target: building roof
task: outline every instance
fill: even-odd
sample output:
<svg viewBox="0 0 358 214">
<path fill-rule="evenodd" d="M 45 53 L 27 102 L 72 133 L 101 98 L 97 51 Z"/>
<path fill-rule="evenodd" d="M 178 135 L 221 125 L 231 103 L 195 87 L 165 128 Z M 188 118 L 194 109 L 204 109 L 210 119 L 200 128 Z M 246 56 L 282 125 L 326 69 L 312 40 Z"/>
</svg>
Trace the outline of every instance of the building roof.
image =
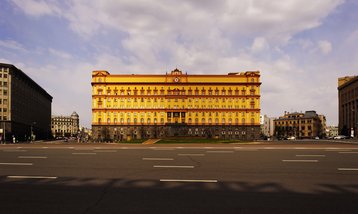
<svg viewBox="0 0 358 214">
<path fill-rule="evenodd" d="M 342 90 L 341 89 L 346 87 L 356 82 L 358 82 L 358 76 L 345 76 L 347 77 L 342 77 L 338 79 L 338 90 Z"/>
</svg>

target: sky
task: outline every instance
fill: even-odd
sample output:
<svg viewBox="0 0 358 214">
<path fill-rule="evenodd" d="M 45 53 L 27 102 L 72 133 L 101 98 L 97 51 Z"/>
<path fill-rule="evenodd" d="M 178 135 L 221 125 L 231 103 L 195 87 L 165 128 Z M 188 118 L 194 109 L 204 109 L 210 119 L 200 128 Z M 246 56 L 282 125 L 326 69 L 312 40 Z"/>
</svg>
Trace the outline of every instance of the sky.
<svg viewBox="0 0 358 214">
<path fill-rule="evenodd" d="M 337 77 L 358 75 L 358 1 L 354 0 L 214 0 L 100 0 L 1 0 L 0 5 L 0 62 L 13 64 L 23 71 L 53 96 L 52 115 L 70 115 L 74 110 L 79 114 L 81 126 L 91 127 L 91 71 L 96 70 L 106 70 L 114 74 L 162 74 L 177 68 L 189 74 L 226 74 L 230 72 L 261 71 L 261 113 L 273 117 L 282 116 L 285 110 L 290 112 L 299 111 L 314 110 L 326 116 L 328 125 L 338 125 L 338 102 Z"/>
</svg>

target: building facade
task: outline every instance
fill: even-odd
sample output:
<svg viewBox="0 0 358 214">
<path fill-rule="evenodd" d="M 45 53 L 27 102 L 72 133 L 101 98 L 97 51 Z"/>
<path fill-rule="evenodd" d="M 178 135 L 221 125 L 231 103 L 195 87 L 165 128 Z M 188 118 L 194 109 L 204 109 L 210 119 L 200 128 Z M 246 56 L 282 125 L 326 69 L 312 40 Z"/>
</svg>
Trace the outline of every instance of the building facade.
<svg viewBox="0 0 358 214">
<path fill-rule="evenodd" d="M 52 97 L 42 88 L 22 71 L 18 69 L 13 65 L 9 64 L 0 63 L 0 130 L 1 139 L 11 140 L 15 137 L 18 140 L 25 140 L 34 139 L 43 139 L 51 137 L 51 109 Z"/>
<path fill-rule="evenodd" d="M 274 130 L 275 126 L 274 119 L 276 118 L 268 117 L 267 115 L 263 115 L 262 118 L 262 124 L 261 131 L 263 136 L 266 137 L 270 137 L 274 136 Z"/>
<path fill-rule="evenodd" d="M 71 116 L 52 116 L 51 121 L 52 125 L 51 126 L 52 132 L 52 136 L 56 138 L 57 137 L 72 137 L 77 136 L 80 130 L 79 129 L 79 116 L 76 112 L 72 112 Z"/>
<path fill-rule="evenodd" d="M 227 75 L 188 75 L 175 68 L 171 73 L 160 75 L 112 75 L 106 71 L 92 71 L 92 136 L 94 140 L 126 140 L 148 138 L 159 138 L 175 136 L 193 136 L 213 138 L 239 139 L 246 140 L 259 138 L 260 130 L 260 75 L 258 71 L 253 72 L 231 73 Z"/>
<path fill-rule="evenodd" d="M 309 138 L 313 138 L 317 137 L 321 138 L 325 137 L 325 129 L 322 124 L 326 124 L 325 116 L 319 115 L 314 111 L 306 111 L 305 113 L 301 113 L 295 112 L 293 113 L 285 112 L 284 115 L 274 120 L 275 126 L 275 136 L 280 139 L 282 139 L 290 137 L 294 137 L 300 139 Z"/>
<path fill-rule="evenodd" d="M 339 134 L 338 130 L 339 130 L 337 126 L 327 126 L 326 131 L 326 137 L 328 138 L 332 138 L 338 136 Z"/>
<path fill-rule="evenodd" d="M 343 77 L 338 79 L 338 94 L 339 116 L 339 133 L 342 135 L 358 137 L 358 76 L 351 76 L 349 77 Z"/>
</svg>

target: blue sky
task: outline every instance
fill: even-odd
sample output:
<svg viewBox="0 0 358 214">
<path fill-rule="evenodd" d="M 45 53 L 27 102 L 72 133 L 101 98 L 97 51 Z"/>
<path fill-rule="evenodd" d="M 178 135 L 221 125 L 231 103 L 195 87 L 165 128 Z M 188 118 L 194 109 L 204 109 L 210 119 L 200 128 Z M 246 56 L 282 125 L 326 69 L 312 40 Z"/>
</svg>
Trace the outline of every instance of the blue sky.
<svg viewBox="0 0 358 214">
<path fill-rule="evenodd" d="M 37 82 L 54 97 L 52 107 L 53 115 L 70 115 L 74 110 L 80 115 L 81 125 L 87 127 L 91 126 L 91 70 L 107 70 L 112 73 L 164 73 L 177 67 L 190 74 L 226 73 L 250 70 L 260 70 L 262 75 L 261 112 L 274 117 L 282 115 L 284 111 L 297 111 L 314 110 L 327 116 L 327 124 L 338 125 L 337 77 L 358 74 L 358 0 L 287 0 L 283 1 L 245 0 L 240 1 L 230 0 L 185 0 L 181 1 L 167 0 L 148 1 L 140 0 L 63 0 L 5 0 L 0 2 L 0 62 L 10 63 L 21 69 Z"/>
</svg>

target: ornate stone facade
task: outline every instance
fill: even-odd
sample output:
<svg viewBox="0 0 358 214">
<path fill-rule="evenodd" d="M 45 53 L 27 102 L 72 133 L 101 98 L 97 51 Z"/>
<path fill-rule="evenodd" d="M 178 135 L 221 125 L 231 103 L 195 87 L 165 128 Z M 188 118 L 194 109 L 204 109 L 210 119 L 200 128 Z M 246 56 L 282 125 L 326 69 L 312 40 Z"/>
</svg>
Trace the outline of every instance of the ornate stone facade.
<svg viewBox="0 0 358 214">
<path fill-rule="evenodd" d="M 260 130 L 259 120 L 260 114 L 260 73 L 256 71 L 252 72 L 230 73 L 226 75 L 187 75 L 176 69 L 169 74 L 159 75 L 112 75 L 105 71 L 93 71 L 92 76 L 92 127 L 94 140 L 126 140 L 148 138 L 160 138 L 178 136 L 196 136 L 200 137 L 234 139 L 251 140 L 259 138 Z"/>
</svg>

